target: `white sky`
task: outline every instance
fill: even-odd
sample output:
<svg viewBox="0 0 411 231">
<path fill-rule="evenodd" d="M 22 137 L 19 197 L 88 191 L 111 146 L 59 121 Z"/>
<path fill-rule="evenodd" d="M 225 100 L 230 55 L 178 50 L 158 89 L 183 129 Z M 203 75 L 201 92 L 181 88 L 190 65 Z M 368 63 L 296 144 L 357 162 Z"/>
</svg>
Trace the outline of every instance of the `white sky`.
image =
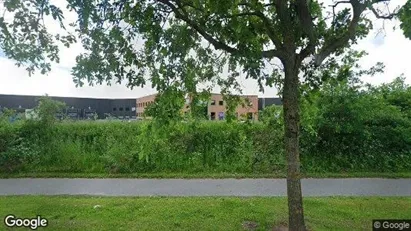
<svg viewBox="0 0 411 231">
<path fill-rule="evenodd" d="M 133 90 L 126 88 L 124 84 L 120 85 L 112 83 L 112 86 L 100 85 L 92 87 L 86 86 L 80 88 L 76 88 L 73 82 L 70 73 L 70 69 L 75 65 L 75 58 L 82 50 L 81 44 L 76 44 L 69 48 L 61 47 L 60 55 L 61 61 L 59 65 L 54 65 L 51 72 L 47 75 L 42 75 L 38 72 L 30 78 L 24 68 L 17 68 L 12 60 L 8 60 L 0 51 L 0 94 L 12 94 L 41 95 L 48 94 L 52 96 L 98 97 L 99 98 L 107 97 L 112 98 L 126 98 L 139 97 L 154 93 L 155 91 L 150 84 L 142 88 L 136 88 Z M 399 23 L 395 21 L 390 22 L 386 20 L 385 25 L 386 32 L 385 36 L 381 35 L 377 35 L 377 30 L 382 27 L 382 22 L 379 21 L 374 24 L 374 31 L 366 38 L 359 42 L 356 48 L 367 51 L 369 55 L 361 60 L 362 67 L 369 67 L 379 61 L 383 62 L 386 66 L 385 73 L 377 76 L 362 78 L 365 82 L 376 84 L 390 81 L 404 72 L 406 78 L 406 82 L 411 84 L 411 64 L 407 56 L 411 53 L 411 40 L 406 39 L 399 28 Z M 256 80 L 245 80 L 244 75 L 240 80 L 244 94 L 257 94 L 261 96 L 272 97 L 277 95 L 276 89 L 266 89 L 264 94 L 260 93 Z M 47 22 L 51 33 L 59 33 L 56 23 Z M 76 16 L 65 11 L 63 12 L 68 21 L 73 20 Z M 393 0 L 393 5 L 401 5 L 405 3 L 405 0 Z M 218 93 L 218 88 L 214 90 Z M 394 25 L 397 29 L 393 30 Z M 66 7 L 62 7 L 64 11 Z"/>
</svg>

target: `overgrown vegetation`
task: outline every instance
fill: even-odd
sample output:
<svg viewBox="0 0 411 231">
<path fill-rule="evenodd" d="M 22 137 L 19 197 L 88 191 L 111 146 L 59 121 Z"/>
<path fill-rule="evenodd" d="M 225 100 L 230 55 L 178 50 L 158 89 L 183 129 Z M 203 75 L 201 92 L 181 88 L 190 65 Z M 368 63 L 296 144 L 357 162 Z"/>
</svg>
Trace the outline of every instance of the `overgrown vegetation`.
<svg viewBox="0 0 411 231">
<path fill-rule="evenodd" d="M 260 123 L 219 123 L 207 121 L 189 120 L 183 123 L 175 121 L 165 124 L 152 121 L 129 123 L 111 121 L 103 123 L 89 122 L 57 122 L 44 114 L 54 114 L 58 109 L 53 102 L 45 99 L 40 106 L 49 108 L 38 110 L 40 120 L 26 120 L 10 123 L 8 119 L 10 113 L 4 113 L 0 121 L 0 168 L 3 173 L 24 172 L 99 173 L 213 173 L 264 174 L 285 172 L 285 158 L 283 144 L 282 110 L 278 106 L 268 107 L 262 114 Z M 310 94 L 302 103 L 302 130 L 301 145 L 303 168 L 304 173 L 385 172 L 408 172 L 411 168 L 411 131 L 410 108 L 408 102 L 411 89 L 400 77 L 391 83 L 376 87 L 359 88 L 355 87 L 344 81 L 324 84 L 323 88 Z"/>
</svg>

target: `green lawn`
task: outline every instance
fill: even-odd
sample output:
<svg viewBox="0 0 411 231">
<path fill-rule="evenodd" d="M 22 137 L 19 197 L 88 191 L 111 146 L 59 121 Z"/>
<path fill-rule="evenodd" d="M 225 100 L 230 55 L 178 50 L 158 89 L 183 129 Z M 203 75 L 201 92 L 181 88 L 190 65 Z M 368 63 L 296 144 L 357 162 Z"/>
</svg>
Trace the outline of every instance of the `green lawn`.
<svg viewBox="0 0 411 231">
<path fill-rule="evenodd" d="M 264 174 L 242 173 L 141 173 L 119 174 L 95 173 L 62 173 L 38 172 L 36 173 L 16 173 L 10 174 L 4 173 L 0 173 L 0 178 L 22 178 L 26 177 L 33 178 L 217 178 L 215 179 L 222 178 L 285 178 L 287 174 L 283 173 Z M 390 173 L 362 172 L 348 172 L 346 173 L 312 173 L 302 174 L 306 178 L 352 178 L 356 177 L 383 178 L 411 178 L 411 172 Z"/>
<path fill-rule="evenodd" d="M 243 224 L 258 224 L 257 230 L 272 230 L 273 226 L 287 223 L 287 209 L 286 198 L 273 198 L 197 197 L 182 198 L 168 197 L 126 197 L 44 196 L 7 196 L 0 198 L 0 217 L 4 218 L 8 214 L 13 214 L 19 217 L 33 217 L 38 214 L 49 220 L 49 225 L 45 230 L 156 230 L 244 230 Z M 323 198 L 306 198 L 304 202 L 307 224 L 311 230 L 371 230 L 372 219 L 400 219 L 411 218 L 411 198 L 395 197 L 325 197 Z M 3 223 L 0 226 L 0 230 L 7 230 Z M 95 204 L 102 207 L 94 208 Z"/>
</svg>

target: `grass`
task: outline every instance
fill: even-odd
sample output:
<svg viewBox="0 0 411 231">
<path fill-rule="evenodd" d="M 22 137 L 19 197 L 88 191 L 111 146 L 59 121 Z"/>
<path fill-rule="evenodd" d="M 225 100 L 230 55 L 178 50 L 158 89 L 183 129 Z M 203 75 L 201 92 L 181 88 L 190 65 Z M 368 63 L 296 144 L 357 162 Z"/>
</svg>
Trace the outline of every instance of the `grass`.
<svg viewBox="0 0 411 231">
<path fill-rule="evenodd" d="M 2 196 L 0 200 L 0 217 L 4 217 L 8 214 L 13 214 L 21 218 L 35 217 L 40 215 L 48 220 L 49 226 L 45 229 L 52 230 L 166 230 L 244 230 L 243 223 L 258 224 L 257 230 L 271 230 L 275 226 L 287 224 L 287 207 L 286 198 L 275 197 L 271 198 L 205 197 L 99 197 L 73 196 Z M 304 198 L 304 206 L 307 224 L 310 230 L 371 230 L 372 219 L 405 219 L 411 217 L 411 198 L 399 197 L 324 197 L 322 198 Z M 7 229 L 2 222 L 0 229 Z M 94 208 L 95 204 L 102 207 Z"/>
<path fill-rule="evenodd" d="M 284 173 L 263 174 L 243 173 L 176 173 L 139 173 L 119 174 L 97 173 L 78 173 L 39 172 L 35 173 L 13 173 L 9 174 L 5 173 L 0 173 L 0 178 L 180 178 L 184 179 L 197 178 L 211 178 L 215 179 L 232 178 L 286 178 L 286 174 Z M 393 173 L 357 172 L 350 173 L 310 173 L 302 175 L 306 178 L 411 178 L 411 172 Z"/>
</svg>

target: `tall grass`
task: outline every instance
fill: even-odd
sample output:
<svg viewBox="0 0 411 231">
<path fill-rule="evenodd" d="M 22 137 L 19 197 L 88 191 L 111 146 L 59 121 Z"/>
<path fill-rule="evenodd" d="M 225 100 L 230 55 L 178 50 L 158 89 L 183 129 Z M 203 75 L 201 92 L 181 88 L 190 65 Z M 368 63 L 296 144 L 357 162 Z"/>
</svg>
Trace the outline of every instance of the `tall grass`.
<svg viewBox="0 0 411 231">
<path fill-rule="evenodd" d="M 270 126 L 260 123 L 216 123 L 210 122 L 190 123 L 180 123 L 161 126 L 151 122 L 134 122 L 130 123 L 122 122 L 67 122 L 45 125 L 34 121 L 23 121 L 14 124 L 2 123 L 0 127 L 0 172 L 50 172 L 73 173 L 150 173 L 159 172 L 182 173 L 216 173 L 220 172 L 233 173 L 263 173 L 284 172 L 286 167 L 283 145 L 283 132 L 281 126 Z M 386 170 L 393 171 L 408 171 L 411 167 L 411 153 L 407 152 L 390 154 L 384 152 L 362 155 L 356 158 L 354 153 L 330 155 L 323 155 L 315 150 L 315 145 L 310 142 L 310 137 L 303 133 L 302 140 L 302 153 L 303 171 L 310 172 L 326 172 L 359 171 L 378 172 Z"/>
</svg>

